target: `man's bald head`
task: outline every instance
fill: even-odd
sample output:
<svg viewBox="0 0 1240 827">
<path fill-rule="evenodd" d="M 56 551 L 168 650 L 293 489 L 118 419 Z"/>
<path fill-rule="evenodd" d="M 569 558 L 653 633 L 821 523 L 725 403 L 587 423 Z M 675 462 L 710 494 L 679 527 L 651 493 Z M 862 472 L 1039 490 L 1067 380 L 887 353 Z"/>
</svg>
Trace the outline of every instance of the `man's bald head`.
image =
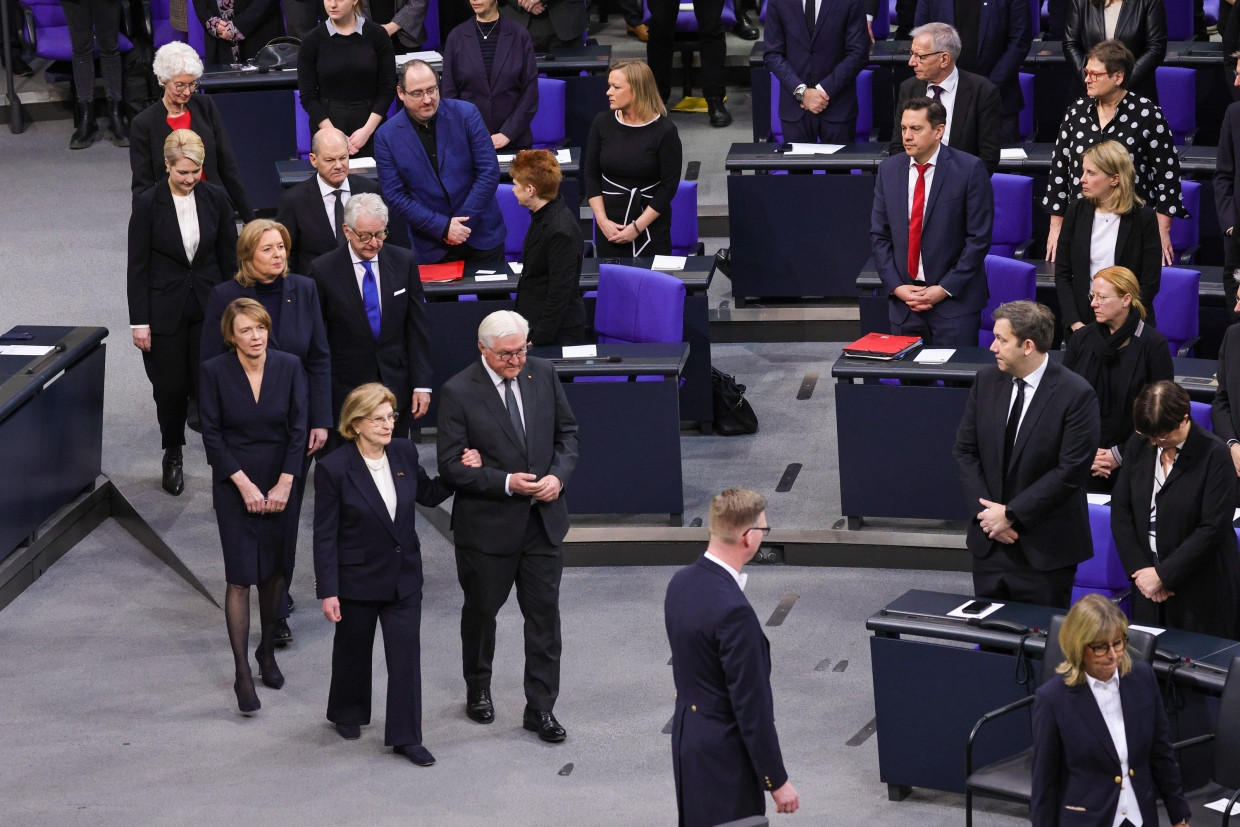
<svg viewBox="0 0 1240 827">
<path fill-rule="evenodd" d="M 349 176 L 349 146 L 347 136 L 338 128 L 331 127 L 321 129 L 314 134 L 309 159 L 325 184 L 338 189 Z"/>
</svg>

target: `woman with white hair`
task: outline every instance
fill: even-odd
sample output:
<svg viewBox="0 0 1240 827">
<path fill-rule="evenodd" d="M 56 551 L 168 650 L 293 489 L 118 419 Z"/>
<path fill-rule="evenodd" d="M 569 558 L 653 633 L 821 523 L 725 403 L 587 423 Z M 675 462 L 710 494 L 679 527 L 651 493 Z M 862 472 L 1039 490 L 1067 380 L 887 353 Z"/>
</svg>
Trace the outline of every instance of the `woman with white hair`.
<svg viewBox="0 0 1240 827">
<path fill-rule="evenodd" d="M 161 99 L 134 118 L 130 126 L 130 158 L 132 170 L 132 191 L 136 193 L 154 184 L 166 174 L 163 159 L 163 143 L 173 129 L 192 129 L 202 140 L 205 152 L 202 171 L 204 179 L 222 185 L 228 193 L 234 208 L 246 223 L 256 218 L 241 179 L 231 145 L 220 115 L 209 95 L 194 95 L 204 64 L 193 48 L 182 42 L 170 42 L 156 52 L 153 64 L 154 73 L 164 91 Z"/>
</svg>

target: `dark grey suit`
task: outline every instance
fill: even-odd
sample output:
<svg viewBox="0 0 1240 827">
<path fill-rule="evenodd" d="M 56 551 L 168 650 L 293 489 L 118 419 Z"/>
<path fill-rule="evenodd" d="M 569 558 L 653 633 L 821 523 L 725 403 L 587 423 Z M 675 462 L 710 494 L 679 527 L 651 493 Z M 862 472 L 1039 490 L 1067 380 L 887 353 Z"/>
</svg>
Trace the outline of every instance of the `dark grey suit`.
<svg viewBox="0 0 1240 827">
<path fill-rule="evenodd" d="M 952 148 L 980 158 L 985 165 L 988 176 L 994 174 L 999 165 L 1003 111 L 999 89 L 985 77 L 974 73 L 959 71 L 959 79 L 954 100 L 950 132 L 945 143 Z M 928 84 L 914 76 L 901 83 L 895 110 L 895 131 L 889 148 L 892 155 L 903 154 L 904 150 L 899 126 L 902 108 L 909 98 L 926 96 Z"/>
<path fill-rule="evenodd" d="M 280 198 L 276 219 L 285 226 L 290 235 L 289 266 L 291 272 L 304 274 L 313 260 L 343 245 L 345 240 L 337 241 L 333 224 L 329 222 L 317 174 L 283 191 Z M 379 194 L 380 189 L 376 180 L 359 175 L 349 174 L 348 179 L 349 194 L 370 193 Z"/>
</svg>

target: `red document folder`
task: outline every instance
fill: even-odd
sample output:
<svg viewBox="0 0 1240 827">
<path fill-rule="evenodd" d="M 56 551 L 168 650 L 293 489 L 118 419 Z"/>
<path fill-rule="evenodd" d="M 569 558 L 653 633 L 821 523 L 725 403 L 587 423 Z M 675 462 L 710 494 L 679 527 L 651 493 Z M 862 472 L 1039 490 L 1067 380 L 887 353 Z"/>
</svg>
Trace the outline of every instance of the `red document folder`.
<svg viewBox="0 0 1240 827">
<path fill-rule="evenodd" d="M 844 354 L 853 357 L 887 360 L 899 359 L 922 345 L 923 341 L 921 337 L 913 336 L 902 336 L 872 332 L 843 348 Z"/>
<path fill-rule="evenodd" d="M 426 264 L 419 265 L 419 274 L 421 282 L 436 282 L 457 280 L 463 278 L 464 268 L 464 260 L 446 263 Z"/>
</svg>

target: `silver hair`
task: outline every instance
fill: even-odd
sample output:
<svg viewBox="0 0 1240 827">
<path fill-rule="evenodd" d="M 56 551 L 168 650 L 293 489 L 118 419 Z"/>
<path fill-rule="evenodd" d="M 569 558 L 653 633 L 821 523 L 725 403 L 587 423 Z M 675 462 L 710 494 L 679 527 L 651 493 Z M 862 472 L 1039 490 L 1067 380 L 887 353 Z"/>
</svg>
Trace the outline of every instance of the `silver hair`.
<svg viewBox="0 0 1240 827">
<path fill-rule="evenodd" d="M 501 310 L 493 312 L 484 318 L 478 329 L 478 338 L 487 348 L 492 347 L 496 340 L 515 334 L 521 336 L 524 341 L 528 339 L 529 333 L 529 324 L 525 318 L 514 311 Z"/>
<path fill-rule="evenodd" d="M 958 59 L 962 46 L 958 32 L 951 25 L 940 22 L 931 22 L 918 27 L 912 30 L 911 37 L 915 38 L 923 35 L 930 36 L 934 51 L 940 51 L 948 53 L 954 62 Z"/>
<path fill-rule="evenodd" d="M 185 43 L 174 41 L 166 44 L 158 49 L 152 63 L 153 72 L 161 86 L 169 82 L 178 75 L 190 75 L 196 80 L 203 74 L 204 68 L 201 58 L 193 48 Z"/>
<path fill-rule="evenodd" d="M 321 145 L 323 141 L 332 137 L 338 137 L 340 141 L 344 143 L 346 151 L 348 148 L 348 136 L 340 129 L 333 127 L 326 127 L 315 132 L 312 138 L 310 153 L 317 155 L 322 153 Z"/>
<path fill-rule="evenodd" d="M 358 219 L 364 216 L 368 216 L 379 220 L 386 226 L 389 219 L 389 211 L 381 196 L 375 193 L 357 193 L 350 197 L 344 208 L 344 223 L 354 228 Z"/>
</svg>

